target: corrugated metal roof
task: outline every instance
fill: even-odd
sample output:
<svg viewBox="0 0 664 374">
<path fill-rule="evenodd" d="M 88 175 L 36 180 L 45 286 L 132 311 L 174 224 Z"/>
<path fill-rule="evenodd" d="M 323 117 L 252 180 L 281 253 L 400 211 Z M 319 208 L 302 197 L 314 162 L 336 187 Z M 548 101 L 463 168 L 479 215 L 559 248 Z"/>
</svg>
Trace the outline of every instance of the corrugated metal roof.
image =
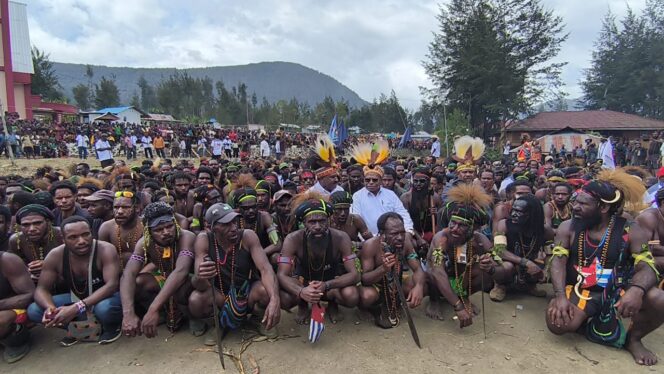
<svg viewBox="0 0 664 374">
<path fill-rule="evenodd" d="M 622 130 L 659 130 L 664 129 L 664 121 L 642 117 L 636 115 L 606 110 L 598 110 L 596 111 L 578 111 L 556 112 L 541 112 L 532 117 L 519 121 L 511 121 L 506 124 L 505 131 L 509 132 L 520 131 L 555 131 L 567 127 L 583 131 Z"/>
<path fill-rule="evenodd" d="M 116 115 L 126 110 L 133 108 L 134 107 L 128 106 L 124 106 L 122 107 L 111 107 L 99 109 L 95 112 L 104 113 L 111 113 Z"/>
</svg>

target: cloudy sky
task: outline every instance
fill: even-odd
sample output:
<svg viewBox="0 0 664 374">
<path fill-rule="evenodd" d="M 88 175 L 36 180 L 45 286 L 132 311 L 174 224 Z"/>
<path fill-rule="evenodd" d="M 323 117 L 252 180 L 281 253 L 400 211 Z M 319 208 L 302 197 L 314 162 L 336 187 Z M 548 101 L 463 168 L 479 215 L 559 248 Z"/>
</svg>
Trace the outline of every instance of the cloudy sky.
<svg viewBox="0 0 664 374">
<path fill-rule="evenodd" d="M 437 25 L 438 1 L 378 0 L 353 1 L 349 0 L 324 1 L 312 0 L 286 1 L 282 0 L 224 1 L 190 0 L 186 1 L 128 0 L 17 0 L 28 4 L 29 24 L 32 44 L 50 54 L 53 61 L 117 66 L 148 67 L 194 67 L 234 65 L 265 61 L 286 61 L 298 63 L 332 76 L 369 101 L 393 88 L 404 106 L 416 108 L 420 100 L 419 86 L 427 86 L 427 77 L 421 65 Z M 569 37 L 557 59 L 569 62 L 562 76 L 571 99 L 580 96 L 579 81 L 589 64 L 593 44 L 601 27 L 601 20 L 609 9 L 620 18 L 625 14 L 628 6 L 639 12 L 645 5 L 645 0 L 542 0 L 544 5 L 563 17 Z"/>
</svg>

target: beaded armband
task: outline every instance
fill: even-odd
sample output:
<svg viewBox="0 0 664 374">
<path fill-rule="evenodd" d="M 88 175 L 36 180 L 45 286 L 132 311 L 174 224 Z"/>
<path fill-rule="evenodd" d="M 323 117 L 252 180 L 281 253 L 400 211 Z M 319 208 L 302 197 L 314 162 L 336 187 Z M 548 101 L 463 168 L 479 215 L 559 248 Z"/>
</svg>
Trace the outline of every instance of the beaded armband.
<svg viewBox="0 0 664 374">
<path fill-rule="evenodd" d="M 82 314 L 86 312 L 87 308 L 86 304 L 81 300 L 79 300 L 79 301 L 75 303 L 75 305 L 78 309 L 78 314 Z"/>
<path fill-rule="evenodd" d="M 355 254 L 351 254 L 347 256 L 345 256 L 342 258 L 343 262 L 349 261 L 351 260 L 355 260 L 357 257 L 357 255 Z"/>
<path fill-rule="evenodd" d="M 654 258 L 647 245 L 643 243 L 641 252 L 637 254 L 631 254 L 634 259 L 634 266 L 637 266 L 640 262 L 644 262 L 656 273 L 658 280 L 660 275 L 656 267 Z"/>
<path fill-rule="evenodd" d="M 186 250 L 181 250 L 178 255 L 178 257 L 181 256 L 186 256 L 192 258 L 194 258 L 194 253 L 189 250 L 184 249 Z"/>
<path fill-rule="evenodd" d="M 406 260 L 419 260 L 419 256 L 414 251 L 406 256 Z"/>
<path fill-rule="evenodd" d="M 569 250 L 559 245 L 557 246 L 555 246 L 552 251 L 552 256 L 561 257 L 569 257 Z"/>
<path fill-rule="evenodd" d="M 292 265 L 294 264 L 294 260 L 292 258 L 285 256 L 278 256 L 277 262 L 281 264 L 288 264 Z"/>
<path fill-rule="evenodd" d="M 146 262 L 145 261 L 145 257 L 139 255 L 133 254 L 130 257 L 130 261 L 132 260 L 142 263 Z"/>
<path fill-rule="evenodd" d="M 443 262 L 444 257 L 442 248 L 438 247 L 440 248 L 434 248 L 431 255 L 433 264 L 435 266 L 441 266 Z"/>
<path fill-rule="evenodd" d="M 200 227 L 200 220 L 197 218 L 193 218 L 190 227 L 194 228 L 195 227 Z"/>
</svg>

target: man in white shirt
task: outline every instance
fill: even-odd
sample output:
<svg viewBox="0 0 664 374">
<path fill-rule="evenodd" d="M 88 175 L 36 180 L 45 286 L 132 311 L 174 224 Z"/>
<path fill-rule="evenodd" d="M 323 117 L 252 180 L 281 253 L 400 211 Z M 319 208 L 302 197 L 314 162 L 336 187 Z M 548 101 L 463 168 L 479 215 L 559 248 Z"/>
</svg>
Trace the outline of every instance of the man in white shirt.
<svg viewBox="0 0 664 374">
<path fill-rule="evenodd" d="M 279 160 L 281 159 L 282 153 L 282 142 L 279 136 L 276 138 L 275 147 L 275 151 L 276 159 Z"/>
<path fill-rule="evenodd" d="M 339 179 L 339 175 L 337 169 L 334 167 L 324 167 L 316 170 L 315 174 L 317 181 L 308 191 L 312 191 L 320 194 L 325 197 L 329 196 L 333 193 L 339 191 L 344 191 L 344 189 L 338 185 Z"/>
<path fill-rule="evenodd" d="M 95 149 L 97 153 L 98 159 L 100 160 L 102 168 L 113 165 L 114 163 L 112 152 L 112 148 L 110 144 L 107 139 L 107 134 L 103 133 L 97 139 L 95 143 Z"/>
<path fill-rule="evenodd" d="M 217 159 L 217 160 L 221 159 L 222 154 L 223 144 L 222 140 L 220 140 L 218 136 L 215 135 L 215 136 L 211 142 L 212 154 L 213 159 Z"/>
<path fill-rule="evenodd" d="M 80 159 L 87 159 L 88 151 L 89 137 L 86 135 L 84 135 L 79 131 L 76 137 L 76 141 Z"/>
<path fill-rule="evenodd" d="M 232 142 L 227 135 L 223 141 L 222 140 L 223 145 L 223 149 L 226 156 L 229 160 L 232 156 Z"/>
<path fill-rule="evenodd" d="M 262 136 L 262 140 L 260 144 L 260 154 L 262 158 L 269 158 L 270 156 L 270 148 L 269 144 L 264 136 Z"/>
<path fill-rule="evenodd" d="M 432 156 L 436 158 L 440 158 L 441 150 L 441 144 L 437 136 L 433 136 L 434 141 L 431 146 L 431 156 Z"/>
<path fill-rule="evenodd" d="M 151 149 L 152 140 L 150 136 L 146 134 L 141 137 L 141 142 L 144 152 L 145 158 L 147 158 L 152 159 L 153 158 L 152 147 Z"/>
<path fill-rule="evenodd" d="M 405 230 L 412 233 L 413 229 L 413 223 L 409 213 L 405 208 L 398 196 L 391 190 L 382 187 L 382 183 L 383 169 L 376 165 L 373 169 L 366 167 L 364 169 L 365 187 L 353 194 L 353 202 L 351 208 L 351 213 L 360 215 L 373 235 L 377 235 L 379 231 L 377 225 L 378 218 L 383 214 L 387 212 L 395 212 L 403 218 Z"/>
<path fill-rule="evenodd" d="M 131 157 L 128 156 L 128 160 L 130 158 L 136 159 L 137 158 L 137 154 L 138 138 L 135 134 L 133 134 L 130 136 L 131 144 Z"/>
</svg>

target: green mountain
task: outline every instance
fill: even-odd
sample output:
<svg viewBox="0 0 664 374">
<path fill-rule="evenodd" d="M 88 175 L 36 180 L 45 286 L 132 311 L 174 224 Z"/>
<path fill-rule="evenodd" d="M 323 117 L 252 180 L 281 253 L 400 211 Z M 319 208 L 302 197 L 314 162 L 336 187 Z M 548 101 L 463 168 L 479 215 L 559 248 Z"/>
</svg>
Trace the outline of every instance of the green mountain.
<svg viewBox="0 0 664 374">
<path fill-rule="evenodd" d="M 123 104 L 129 104 L 133 95 L 139 93 L 138 80 L 142 75 L 154 87 L 177 71 L 186 73 L 195 78 L 209 77 L 215 82 L 221 80 L 228 89 L 241 83 L 247 84 L 249 96 L 254 92 L 260 102 L 264 96 L 270 103 L 295 98 L 302 103 L 307 103 L 313 106 L 322 101 L 328 96 L 337 101 L 342 99 L 347 101 L 351 107 L 361 107 L 368 104 L 353 91 L 330 76 L 296 63 L 282 62 L 262 62 L 252 64 L 233 66 L 224 66 L 186 69 L 164 68 L 147 68 L 113 67 L 92 65 L 93 73 L 92 84 L 98 83 L 103 75 L 108 78 L 114 77 L 120 93 L 120 99 Z M 87 84 L 86 65 L 54 62 L 54 70 L 65 94 L 73 102 L 72 88 L 80 83 Z"/>
</svg>

